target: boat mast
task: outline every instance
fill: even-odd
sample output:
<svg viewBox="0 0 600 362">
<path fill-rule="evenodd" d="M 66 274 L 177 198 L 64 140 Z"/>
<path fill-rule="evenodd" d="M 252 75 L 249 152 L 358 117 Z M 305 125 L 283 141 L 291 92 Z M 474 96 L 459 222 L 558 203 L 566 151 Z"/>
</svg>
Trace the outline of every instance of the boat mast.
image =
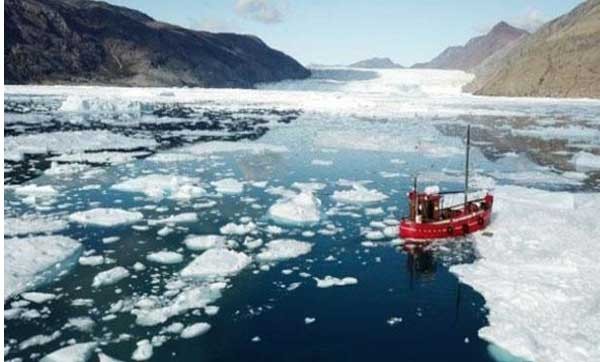
<svg viewBox="0 0 600 362">
<path fill-rule="evenodd" d="M 470 141 L 470 125 L 468 125 L 467 128 L 466 154 L 465 173 L 464 199 L 464 208 L 466 211 L 467 207 L 468 199 L 469 177 L 469 163 Z"/>
<path fill-rule="evenodd" d="M 417 177 L 415 174 L 414 181 L 414 186 L 413 186 L 415 198 L 415 219 L 414 221 L 418 220 L 417 219 L 419 208 L 418 209 L 419 203 L 417 189 Z"/>
</svg>

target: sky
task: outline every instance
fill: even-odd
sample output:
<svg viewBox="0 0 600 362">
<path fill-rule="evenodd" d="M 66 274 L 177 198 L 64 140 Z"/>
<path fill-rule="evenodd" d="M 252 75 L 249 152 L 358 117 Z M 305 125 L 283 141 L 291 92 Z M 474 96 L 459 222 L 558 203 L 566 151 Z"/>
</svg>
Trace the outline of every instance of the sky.
<svg viewBox="0 0 600 362">
<path fill-rule="evenodd" d="M 471 38 L 484 33 L 501 20 L 528 30 L 535 30 L 540 24 L 568 12 L 582 0 L 367 0 L 135 0 L 108 0 L 108 2 L 140 10 L 158 20 L 198 30 L 244 33 L 258 36 L 270 46 L 285 52 L 305 64 L 346 64 L 372 57 L 388 57 L 400 64 L 409 66 L 417 62 L 428 61 L 450 45 L 462 45 Z"/>
</svg>

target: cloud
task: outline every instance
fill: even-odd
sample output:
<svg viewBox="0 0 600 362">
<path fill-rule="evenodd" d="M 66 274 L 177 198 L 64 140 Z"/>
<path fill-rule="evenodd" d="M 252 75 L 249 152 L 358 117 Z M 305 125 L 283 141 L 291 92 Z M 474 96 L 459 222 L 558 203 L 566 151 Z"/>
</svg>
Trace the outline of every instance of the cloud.
<svg viewBox="0 0 600 362">
<path fill-rule="evenodd" d="M 283 15 L 280 9 L 273 0 L 237 0 L 235 6 L 235 10 L 238 15 L 263 23 L 268 24 L 280 23 L 283 19 Z"/>
<path fill-rule="evenodd" d="M 535 8 L 529 8 L 526 12 L 516 17 L 512 20 L 512 24 L 517 27 L 524 29 L 530 32 L 534 32 L 545 23 L 548 21 L 547 17 L 539 10 Z"/>
</svg>

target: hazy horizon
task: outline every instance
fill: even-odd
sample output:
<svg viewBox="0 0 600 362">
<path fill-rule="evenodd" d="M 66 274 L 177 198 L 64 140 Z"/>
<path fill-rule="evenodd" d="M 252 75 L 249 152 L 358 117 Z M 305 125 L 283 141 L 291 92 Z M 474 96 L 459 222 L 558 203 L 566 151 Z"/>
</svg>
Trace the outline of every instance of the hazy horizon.
<svg viewBox="0 0 600 362">
<path fill-rule="evenodd" d="M 306 65 L 311 63 L 328 64 L 346 64 L 372 57 L 388 57 L 400 64 L 408 66 L 418 62 L 428 61 L 448 46 L 463 44 L 471 38 L 484 33 L 500 21 L 507 21 L 512 25 L 533 31 L 543 23 L 569 11 L 582 1 L 576 0 L 494 0 L 483 3 L 472 0 L 464 0 L 459 3 L 435 0 L 417 2 L 384 0 L 376 1 L 355 1 L 350 4 L 337 0 L 324 3 L 313 0 L 300 2 L 269 0 L 179 1 L 177 5 L 154 0 L 109 0 L 108 2 L 139 10 L 159 20 L 198 30 L 245 33 L 258 36 L 270 46 L 287 53 Z"/>
</svg>

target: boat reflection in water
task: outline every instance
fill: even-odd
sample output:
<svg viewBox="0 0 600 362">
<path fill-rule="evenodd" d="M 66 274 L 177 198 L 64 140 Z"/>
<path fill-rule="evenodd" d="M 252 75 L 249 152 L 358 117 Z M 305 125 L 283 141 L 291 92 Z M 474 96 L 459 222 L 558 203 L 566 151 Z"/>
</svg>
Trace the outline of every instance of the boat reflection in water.
<svg viewBox="0 0 600 362">
<path fill-rule="evenodd" d="M 409 244 L 405 245 L 399 250 L 406 254 L 406 267 L 409 277 L 409 289 L 419 294 L 418 290 L 422 287 L 424 283 L 431 287 L 436 288 L 440 281 L 435 279 L 446 279 L 443 283 L 447 288 L 448 278 L 455 279 L 454 288 L 450 287 L 449 292 L 453 294 L 454 306 L 446 305 L 445 308 L 453 309 L 450 324 L 454 325 L 459 322 L 461 306 L 461 295 L 462 283 L 448 271 L 449 265 L 471 262 L 475 259 L 475 253 L 472 243 L 468 241 L 463 242 L 447 244 L 441 243 L 436 243 L 425 245 L 421 245 Z"/>
<path fill-rule="evenodd" d="M 411 282 L 411 290 L 416 276 L 422 279 L 434 279 L 437 267 L 434 251 L 431 249 L 417 246 L 411 247 L 404 246 L 403 249 L 407 255 L 406 267 L 409 273 Z"/>
</svg>

